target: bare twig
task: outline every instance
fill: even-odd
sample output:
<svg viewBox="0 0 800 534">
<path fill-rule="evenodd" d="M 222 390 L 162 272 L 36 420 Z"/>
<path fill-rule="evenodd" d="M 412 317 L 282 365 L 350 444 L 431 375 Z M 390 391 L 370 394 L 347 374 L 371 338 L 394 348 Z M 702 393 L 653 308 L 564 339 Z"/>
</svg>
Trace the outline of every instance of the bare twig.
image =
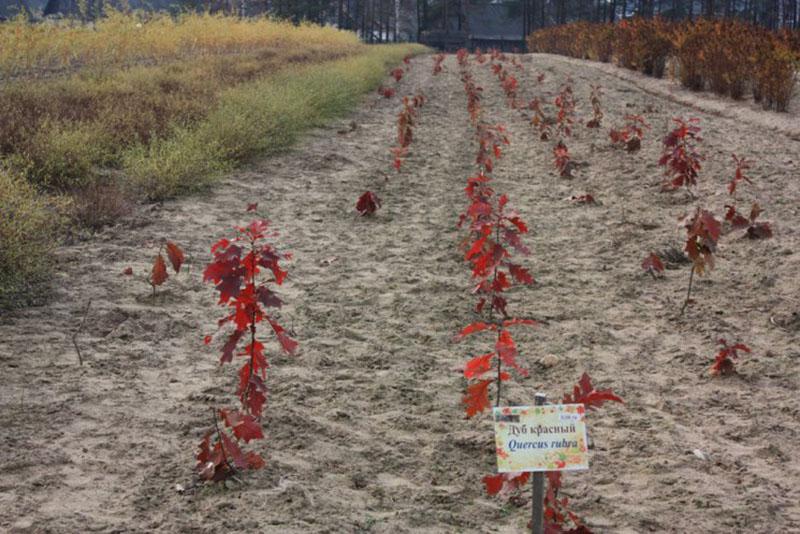
<svg viewBox="0 0 800 534">
<path fill-rule="evenodd" d="M 73 345 L 77 353 L 80 365 L 82 366 L 83 362 L 82 355 L 77 342 L 77 338 L 84 326 L 86 322 L 89 312 L 92 301 L 91 302 L 91 298 L 87 303 L 82 320 L 77 330 L 73 333 L 72 339 Z"/>
</svg>

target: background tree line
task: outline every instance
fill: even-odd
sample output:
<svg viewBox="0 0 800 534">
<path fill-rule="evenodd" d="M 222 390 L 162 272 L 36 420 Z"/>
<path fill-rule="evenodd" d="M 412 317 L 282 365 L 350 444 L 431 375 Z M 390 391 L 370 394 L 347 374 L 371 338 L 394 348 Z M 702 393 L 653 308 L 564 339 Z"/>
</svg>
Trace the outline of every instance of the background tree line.
<svg viewBox="0 0 800 534">
<path fill-rule="evenodd" d="M 197 9 L 243 16 L 267 13 L 299 23 L 304 20 L 355 31 L 367 42 L 416 40 L 420 31 L 435 29 L 462 30 L 467 26 L 468 13 L 484 4 L 502 4 L 507 6 L 511 17 L 521 17 L 525 34 L 540 28 L 581 20 L 612 22 L 634 16 L 649 18 L 658 16 L 674 20 L 705 18 L 735 17 L 773 29 L 782 27 L 800 28 L 800 0 L 43 0 L 0 0 L 0 6 L 6 11 L 32 13 L 40 3 L 45 4 L 44 14 L 76 15 L 81 12 L 99 13 L 103 4 L 111 4 L 118 8 L 171 9 Z"/>
<path fill-rule="evenodd" d="M 396 38 L 396 25 L 404 18 L 413 19 L 418 29 L 445 29 L 458 30 L 463 29 L 469 10 L 490 3 L 506 5 L 512 17 L 522 17 L 526 34 L 536 29 L 581 20 L 613 22 L 625 18 L 636 16 L 648 18 L 658 16 L 673 20 L 732 17 L 741 19 L 773 29 L 782 27 L 800 28 L 800 0 L 401 0 L 273 0 L 268 2 L 271 13 L 297 21 L 304 19 L 320 22 L 334 23 L 343 28 L 357 31 L 368 40 L 392 40 Z"/>
</svg>

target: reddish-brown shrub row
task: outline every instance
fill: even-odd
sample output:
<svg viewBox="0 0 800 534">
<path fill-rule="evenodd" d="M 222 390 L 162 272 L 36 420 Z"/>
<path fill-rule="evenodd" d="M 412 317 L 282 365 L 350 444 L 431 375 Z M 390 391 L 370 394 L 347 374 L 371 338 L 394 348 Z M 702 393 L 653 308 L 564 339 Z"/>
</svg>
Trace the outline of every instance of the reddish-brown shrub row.
<svg viewBox="0 0 800 534">
<path fill-rule="evenodd" d="M 800 61 L 800 30 L 783 30 L 775 32 L 737 20 L 703 20 L 673 22 L 658 18 L 650 19 L 637 18 L 613 23 L 578 22 L 539 30 L 527 37 L 530 51 L 552 53 L 606 62 L 614 61 L 620 66 L 661 78 L 667 69 L 686 87 L 695 90 L 709 90 L 741 100 L 749 89 L 754 99 L 766 108 L 785 112 L 791 98 Z"/>
</svg>

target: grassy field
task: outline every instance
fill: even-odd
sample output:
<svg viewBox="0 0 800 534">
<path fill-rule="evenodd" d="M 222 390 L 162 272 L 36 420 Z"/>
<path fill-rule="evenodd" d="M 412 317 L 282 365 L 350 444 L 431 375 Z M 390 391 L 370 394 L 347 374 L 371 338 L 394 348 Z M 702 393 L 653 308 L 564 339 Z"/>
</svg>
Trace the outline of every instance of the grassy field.
<svg viewBox="0 0 800 534">
<path fill-rule="evenodd" d="M 299 51 L 319 47 L 357 51 L 360 45 L 354 34 L 312 25 L 295 26 L 291 24 L 263 19 L 242 19 L 210 15 L 187 14 L 175 19 L 166 15 L 150 14 L 140 17 L 109 11 L 106 17 L 91 25 L 69 22 L 31 25 L 20 19 L 0 26 L 0 77 L 23 76 L 39 77 L 53 72 L 90 67 L 106 69 L 141 63 L 163 63 L 168 61 L 222 54 L 237 54 L 270 50 L 277 55 L 293 50 Z"/>
<path fill-rule="evenodd" d="M 112 222 L 141 200 L 160 200 L 206 187 L 227 170 L 246 159 L 285 148 L 304 130 L 351 107 L 360 95 L 378 85 L 389 66 L 398 63 L 403 56 L 424 50 L 415 45 L 365 46 L 351 33 L 310 25 L 299 26 L 267 20 L 243 20 L 204 15 L 187 15 L 177 20 L 158 16 L 142 19 L 117 13 L 89 27 L 70 23 L 33 25 L 17 22 L 0 25 L 0 157 L 2 221 L 0 231 L 0 306 L 21 302 L 21 295 L 32 294 L 31 284 L 22 281 L 43 279 L 48 271 L 47 253 L 65 222 L 91 228 Z M 43 233 L 49 237 L 47 244 L 33 237 Z"/>
</svg>

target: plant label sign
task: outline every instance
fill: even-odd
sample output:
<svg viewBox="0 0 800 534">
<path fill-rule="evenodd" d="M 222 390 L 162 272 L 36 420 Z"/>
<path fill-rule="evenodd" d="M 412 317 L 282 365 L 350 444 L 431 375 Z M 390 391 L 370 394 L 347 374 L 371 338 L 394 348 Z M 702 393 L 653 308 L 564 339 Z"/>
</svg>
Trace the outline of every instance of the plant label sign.
<svg viewBox="0 0 800 534">
<path fill-rule="evenodd" d="M 585 408 L 583 404 L 552 405 L 517 407 L 498 407 L 493 410 L 498 468 L 499 473 L 516 472 L 530 472 L 584 470 L 589 468 L 585 419 Z"/>
</svg>

